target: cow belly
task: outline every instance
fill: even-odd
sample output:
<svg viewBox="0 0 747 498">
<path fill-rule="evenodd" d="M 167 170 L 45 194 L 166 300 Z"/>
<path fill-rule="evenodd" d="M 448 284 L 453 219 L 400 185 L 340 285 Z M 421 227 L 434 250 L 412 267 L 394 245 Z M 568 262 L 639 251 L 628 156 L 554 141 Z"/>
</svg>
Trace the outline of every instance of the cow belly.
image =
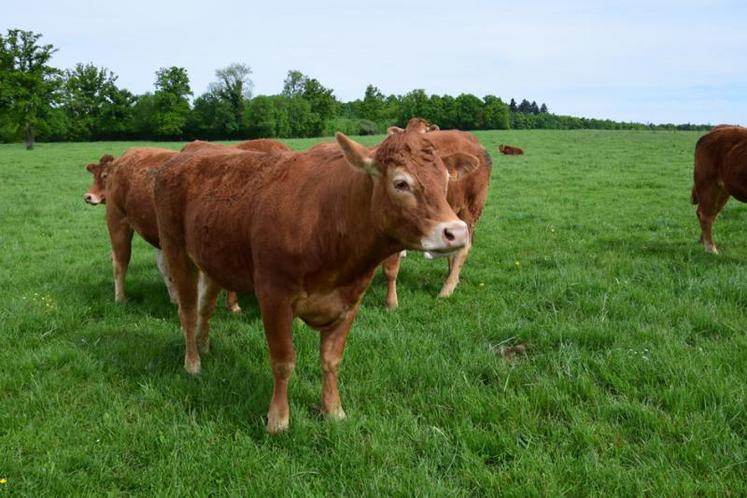
<svg viewBox="0 0 747 498">
<path fill-rule="evenodd" d="M 335 290 L 328 293 L 317 293 L 307 294 L 297 300 L 294 304 L 294 313 L 310 326 L 317 329 L 322 330 L 333 328 L 346 319 L 353 308 L 355 304 L 344 298 L 342 294 L 339 290 Z"/>
</svg>

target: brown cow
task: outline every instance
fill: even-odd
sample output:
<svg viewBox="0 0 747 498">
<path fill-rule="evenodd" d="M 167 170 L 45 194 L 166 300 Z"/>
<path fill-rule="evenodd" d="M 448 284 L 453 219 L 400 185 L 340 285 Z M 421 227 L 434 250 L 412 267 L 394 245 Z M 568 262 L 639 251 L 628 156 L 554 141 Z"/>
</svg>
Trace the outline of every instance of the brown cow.
<svg viewBox="0 0 747 498">
<path fill-rule="evenodd" d="M 291 150 L 288 146 L 281 142 L 271 139 L 256 139 L 239 142 L 235 144 L 222 144 L 200 140 L 196 140 L 184 146 L 180 152 L 194 152 L 198 150 L 222 150 L 226 148 L 236 148 L 242 150 L 271 153 L 269 152 L 282 152 Z"/>
<path fill-rule="evenodd" d="M 518 147 L 505 145 L 501 144 L 498 149 L 499 151 L 500 152 L 506 155 L 520 155 L 524 154 L 524 150 Z"/>
<path fill-rule="evenodd" d="M 439 155 L 444 156 L 458 152 L 470 154 L 479 160 L 479 168 L 473 173 L 458 180 L 450 181 L 448 185 L 447 201 L 459 218 L 466 222 L 469 228 L 470 238 L 465 247 L 448 258 L 449 271 L 438 297 L 449 297 L 454 291 L 459 282 L 460 271 L 471 249 L 475 226 L 481 215 L 487 196 L 492 167 L 492 162 L 489 155 L 472 134 L 455 130 L 447 131 L 429 131 L 427 137 L 434 144 Z M 393 254 L 382 263 L 383 272 L 388 284 L 386 307 L 394 310 L 398 305 L 396 281 L 400 266 L 401 254 Z M 408 130 L 423 133 L 428 129 L 439 129 L 434 125 L 424 126 L 427 122 L 415 118 L 408 123 Z M 393 130 L 389 133 L 397 133 Z"/>
<path fill-rule="evenodd" d="M 695 147 L 694 184 L 691 197 L 692 203 L 698 205 L 696 212 L 701 226 L 701 241 L 708 253 L 719 254 L 712 237 L 713 222 L 731 195 L 742 202 L 747 202 L 747 129 L 739 126 L 720 125 L 699 139 Z"/>
<path fill-rule="evenodd" d="M 153 170 L 178 153 L 167 149 L 151 148 L 130 148 L 116 160 L 110 155 L 103 156 L 97 164 L 89 164 L 86 169 L 94 175 L 94 182 L 84 196 L 84 201 L 92 205 L 106 204 L 106 217 L 112 248 L 112 259 L 115 282 L 115 301 L 122 302 L 126 300 L 124 286 L 124 281 L 131 255 L 131 243 L 133 232 L 137 232 L 143 239 L 156 248 L 156 261 L 173 303 L 175 297 L 168 272 L 161 254 L 153 198 Z M 237 295 L 231 292 L 227 296 L 227 306 L 232 313 L 240 312 Z"/>
<path fill-rule="evenodd" d="M 209 351 L 209 323 L 219 286 L 241 292 L 256 292 L 267 338 L 274 381 L 273 397 L 268 412 L 267 428 L 271 433 L 287 429 L 289 421 L 287 386 L 296 363 L 290 326 L 296 316 L 321 333 L 320 360 L 323 375 L 321 410 L 332 419 L 345 418 L 337 387 L 338 370 L 349 330 L 377 267 L 386 257 L 406 248 L 447 254 L 462 248 L 468 241 L 468 225 L 459 220 L 445 199 L 449 175 L 467 175 L 479 165 L 476 158 L 461 153 L 441 158 L 424 134 L 408 132 L 389 136 L 374 153 L 338 132 L 338 148 L 316 147 L 303 153 L 287 152 L 277 155 L 246 152 L 240 155 L 180 154 L 159 171 L 155 186 L 157 216 L 162 245 L 178 294 L 179 316 L 186 337 L 185 370 L 196 375 L 201 369 L 199 350 Z"/>
<path fill-rule="evenodd" d="M 406 130 L 413 131 L 423 133 L 434 131 L 439 131 L 440 129 L 437 124 L 433 124 L 422 118 L 415 117 L 409 120 L 406 126 Z M 390 135 L 396 133 L 401 133 L 405 131 L 405 130 L 396 126 L 392 126 L 387 129 L 387 134 Z"/>
</svg>

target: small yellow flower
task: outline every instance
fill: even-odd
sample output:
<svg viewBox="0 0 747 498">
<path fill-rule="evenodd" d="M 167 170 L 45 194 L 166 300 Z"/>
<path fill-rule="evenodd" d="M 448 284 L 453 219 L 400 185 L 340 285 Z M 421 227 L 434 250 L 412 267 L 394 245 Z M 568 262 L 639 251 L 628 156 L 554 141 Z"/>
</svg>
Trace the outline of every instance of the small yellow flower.
<svg viewBox="0 0 747 498">
<path fill-rule="evenodd" d="M 7 484 L 7 479 L 5 478 L 1 478 L 0 480 L 0 484 Z"/>
<path fill-rule="evenodd" d="M 515 264 L 517 267 L 520 266 L 520 262 L 519 261 L 515 261 Z"/>
<path fill-rule="evenodd" d="M 480 287 L 484 287 L 485 285 L 485 283 L 484 282 L 480 282 L 479 285 Z"/>
</svg>

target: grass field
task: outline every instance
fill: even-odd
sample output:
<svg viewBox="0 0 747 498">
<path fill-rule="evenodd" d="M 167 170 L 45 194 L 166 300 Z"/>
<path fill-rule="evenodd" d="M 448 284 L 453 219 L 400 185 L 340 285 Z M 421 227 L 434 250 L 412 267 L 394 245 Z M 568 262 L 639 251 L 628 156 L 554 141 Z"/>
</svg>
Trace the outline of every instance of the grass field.
<svg viewBox="0 0 747 498">
<path fill-rule="evenodd" d="M 689 199 L 696 132 L 509 131 L 476 133 L 495 159 L 490 195 L 460 286 L 448 301 L 435 298 L 445 273 L 445 261 L 426 261 L 414 252 L 404 260 L 399 282 L 400 308 L 392 314 L 384 311 L 385 285 L 381 275 L 375 279 L 349 337 L 340 377 L 340 390 L 348 421 L 329 424 L 319 414 L 318 333 L 295 323 L 298 364 L 290 386 L 291 430 L 280 436 L 266 435 L 263 421 L 273 387 L 256 300 L 242 295 L 243 314 L 233 317 L 220 305 L 213 320 L 212 353 L 203 359 L 203 375 L 193 379 L 182 370 L 183 344 L 176 312 L 158 275 L 151 248 L 137 238 L 127 283 L 128 304 L 115 305 L 104 208 L 86 206 L 81 198 L 91 179 L 83 166 L 106 153 L 119 154 L 133 143 L 41 144 L 31 153 L 16 145 L 0 145 L 0 476 L 0 495 L 244 495 L 449 496 L 506 495 L 747 496 L 747 207 L 731 200 L 714 227 L 720 256 L 707 255 L 697 241 L 700 231 Z M 498 143 L 520 145 L 528 152 L 522 157 L 498 157 Z M 526 354 L 507 359 L 501 350 L 526 344 Z M 289 141 L 297 149 L 314 141 Z"/>
</svg>

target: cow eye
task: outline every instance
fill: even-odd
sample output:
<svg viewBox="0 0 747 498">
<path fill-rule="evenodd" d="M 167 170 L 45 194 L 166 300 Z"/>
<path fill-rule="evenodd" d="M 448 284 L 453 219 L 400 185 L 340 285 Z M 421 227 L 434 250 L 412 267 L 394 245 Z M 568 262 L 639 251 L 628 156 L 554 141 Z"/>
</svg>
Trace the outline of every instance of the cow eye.
<svg viewBox="0 0 747 498">
<path fill-rule="evenodd" d="M 403 192 L 410 192 L 411 190 L 409 183 L 407 181 L 400 179 L 394 181 L 394 187 L 396 191 Z"/>
</svg>

